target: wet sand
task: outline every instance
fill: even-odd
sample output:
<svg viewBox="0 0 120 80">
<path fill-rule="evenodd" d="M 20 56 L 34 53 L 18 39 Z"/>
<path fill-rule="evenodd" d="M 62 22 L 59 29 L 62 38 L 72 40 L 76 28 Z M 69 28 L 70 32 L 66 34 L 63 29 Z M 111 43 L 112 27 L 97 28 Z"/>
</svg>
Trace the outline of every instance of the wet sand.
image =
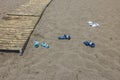
<svg viewBox="0 0 120 80">
<path fill-rule="evenodd" d="M 119 43 L 120 37 L 119 38 L 120 32 L 120 26 L 119 28 L 120 22 L 120 14 L 119 16 L 120 10 L 120 1 L 118 0 L 53 0 L 53 1 L 49 6 L 45 12 L 36 28 L 31 37 L 23 56 L 19 56 L 16 54 L 1 54 L 0 57 L 0 80 L 120 80 L 120 41 Z M 51 47 L 48 49 L 42 48 L 44 47 L 34 48 L 33 45 L 34 40 L 37 40 L 41 42 L 44 41 L 48 43 Z M 91 40 L 95 42 L 97 47 L 93 48 L 92 48 L 84 46 L 82 42 L 85 40 Z M 72 39 L 68 41 L 66 39 L 65 41 L 61 41 L 57 40 L 57 37 L 64 34 L 70 34 L 72 38 Z M 90 28 L 86 22 L 90 20 L 100 23 L 100 27 L 96 28 Z"/>
</svg>

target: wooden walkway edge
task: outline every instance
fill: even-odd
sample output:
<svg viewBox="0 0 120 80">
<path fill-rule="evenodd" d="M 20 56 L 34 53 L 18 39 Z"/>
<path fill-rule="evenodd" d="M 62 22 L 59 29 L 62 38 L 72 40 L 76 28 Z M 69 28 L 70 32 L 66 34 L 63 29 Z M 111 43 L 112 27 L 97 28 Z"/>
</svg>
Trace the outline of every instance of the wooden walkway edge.
<svg viewBox="0 0 120 80">
<path fill-rule="evenodd" d="M 23 54 L 24 51 L 31 35 L 39 21 L 43 13 L 52 0 L 30 0 L 29 3 L 27 3 L 21 6 L 17 9 L 14 11 L 10 13 L 8 13 L 8 15 L 4 17 L 0 20 L 0 32 L 1 30 L 0 38 L 1 36 L 0 41 L 0 53 L 1 51 L 4 52 L 16 52 L 22 54 Z"/>
</svg>

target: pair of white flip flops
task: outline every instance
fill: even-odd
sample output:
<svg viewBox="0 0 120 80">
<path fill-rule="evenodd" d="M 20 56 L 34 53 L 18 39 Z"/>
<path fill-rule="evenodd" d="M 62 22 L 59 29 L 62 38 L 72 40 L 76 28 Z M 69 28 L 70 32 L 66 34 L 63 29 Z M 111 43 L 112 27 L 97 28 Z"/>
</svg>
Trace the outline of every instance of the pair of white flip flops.
<svg viewBox="0 0 120 80">
<path fill-rule="evenodd" d="M 100 25 L 98 23 L 90 21 L 88 21 L 88 25 L 91 27 L 99 27 Z"/>
</svg>

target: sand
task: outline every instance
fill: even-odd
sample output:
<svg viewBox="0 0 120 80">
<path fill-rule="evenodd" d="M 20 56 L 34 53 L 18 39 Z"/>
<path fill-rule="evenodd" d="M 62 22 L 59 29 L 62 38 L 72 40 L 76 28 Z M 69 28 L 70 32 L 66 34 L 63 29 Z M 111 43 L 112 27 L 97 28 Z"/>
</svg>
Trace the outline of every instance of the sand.
<svg viewBox="0 0 120 80">
<path fill-rule="evenodd" d="M 120 10 L 120 1 L 118 0 L 65 0 L 53 0 L 53 1 L 49 6 L 43 15 L 39 23 L 35 29 L 31 37 L 23 56 L 19 56 L 16 54 L 1 54 L 0 57 L 0 80 L 120 80 L 120 41 L 119 43 L 120 37 L 119 38 L 120 32 L 120 26 L 119 28 L 120 22 L 119 16 Z M 40 42 L 46 41 L 51 47 L 48 49 L 42 48 L 44 47 L 34 48 L 33 44 L 34 40 L 38 40 Z M 95 42 L 96 44 L 96 48 L 92 48 L 84 46 L 82 42 L 85 40 L 91 40 Z M 68 40 L 62 41 L 57 40 L 57 37 L 64 34 L 70 34 L 72 38 L 71 40 L 67 41 Z M 87 21 L 90 21 L 89 20 L 97 22 L 101 25 L 97 28 L 92 28 L 88 26 Z"/>
</svg>

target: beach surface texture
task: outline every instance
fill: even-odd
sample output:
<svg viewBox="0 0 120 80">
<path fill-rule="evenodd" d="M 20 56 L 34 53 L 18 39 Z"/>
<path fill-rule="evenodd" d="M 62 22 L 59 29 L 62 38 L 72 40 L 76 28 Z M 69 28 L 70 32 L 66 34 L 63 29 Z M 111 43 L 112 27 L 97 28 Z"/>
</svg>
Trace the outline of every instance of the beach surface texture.
<svg viewBox="0 0 120 80">
<path fill-rule="evenodd" d="M 23 55 L 24 56 L 19 56 L 16 54 L 0 54 L 0 80 L 120 80 L 120 25 L 120 0 L 53 0 L 49 6 L 48 6 L 31 36 L 27 46 Z M 51 47 L 49 49 L 40 46 L 37 48 L 34 47 L 34 41 L 36 40 L 40 42 L 40 43 L 45 42 Z M 95 47 L 93 48 L 84 45 L 82 42 L 86 40 L 95 42 Z M 58 37 L 65 34 L 69 34 L 72 38 L 69 40 L 58 40 Z M 91 27 L 88 25 L 88 21 L 92 21 L 98 23 L 99 23 L 100 27 Z M 14 8 L 13 11 L 14 13 Z"/>
</svg>

